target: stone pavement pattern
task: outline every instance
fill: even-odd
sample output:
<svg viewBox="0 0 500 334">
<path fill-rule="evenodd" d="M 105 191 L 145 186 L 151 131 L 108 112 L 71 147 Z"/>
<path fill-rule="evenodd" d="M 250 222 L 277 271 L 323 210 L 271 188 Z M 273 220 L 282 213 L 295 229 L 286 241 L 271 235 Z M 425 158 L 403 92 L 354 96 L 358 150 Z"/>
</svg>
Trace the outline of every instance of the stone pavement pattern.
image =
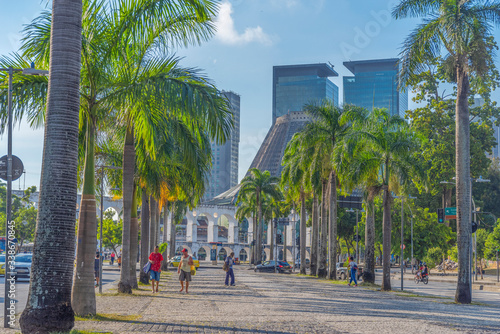
<svg viewBox="0 0 500 334">
<path fill-rule="evenodd" d="M 450 300 L 407 297 L 395 292 L 388 293 L 357 287 L 333 284 L 326 281 L 300 276 L 256 273 L 243 267 L 237 267 L 235 273 L 237 286 L 228 288 L 223 286 L 224 272 L 219 268 L 201 268 L 193 279 L 189 295 L 179 293 L 180 286 L 175 272 L 170 276 L 162 275 L 162 291 L 154 296 L 145 286 L 133 296 L 113 295 L 97 296 L 98 313 L 104 314 L 139 315 L 136 320 L 119 322 L 109 321 L 77 321 L 75 329 L 101 332 L 126 333 L 420 333 L 500 333 L 500 308 L 480 305 L 453 305 Z"/>
<path fill-rule="evenodd" d="M 478 305 L 462 305 L 450 304 L 448 300 L 404 297 L 396 294 L 332 284 L 325 281 L 303 277 L 256 273 L 241 267 L 235 270 L 237 287 L 226 288 L 223 284 L 224 272 L 219 268 L 202 268 L 194 278 L 189 295 L 179 293 L 179 285 L 176 274 L 167 278 L 162 292 L 152 297 L 138 296 L 98 297 L 98 313 L 141 314 L 140 319 L 128 322 L 77 322 L 76 328 L 80 329 L 118 333 L 398 333 L 402 332 L 409 333 L 500 333 L 500 309 Z"/>
</svg>

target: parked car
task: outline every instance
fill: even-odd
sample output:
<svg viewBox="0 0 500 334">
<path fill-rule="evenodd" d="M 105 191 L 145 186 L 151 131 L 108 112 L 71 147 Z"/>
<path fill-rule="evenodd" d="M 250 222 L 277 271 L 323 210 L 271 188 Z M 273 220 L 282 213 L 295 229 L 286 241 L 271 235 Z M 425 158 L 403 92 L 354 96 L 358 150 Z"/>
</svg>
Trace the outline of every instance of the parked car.
<svg viewBox="0 0 500 334">
<path fill-rule="evenodd" d="M 256 272 L 275 272 L 275 262 L 274 260 L 272 261 L 266 261 L 261 264 L 257 265 L 254 270 Z M 284 261 L 277 261 L 276 266 L 278 273 L 291 273 L 292 271 L 292 266 L 286 262 Z"/>
<path fill-rule="evenodd" d="M 173 257 L 168 261 L 169 266 L 176 267 L 178 267 L 181 257 L 181 255 L 177 255 Z M 200 265 L 199 261 L 196 256 L 191 255 L 194 264 L 197 269 Z"/>
<path fill-rule="evenodd" d="M 24 253 L 23 254 L 19 254 L 15 256 L 15 269 L 12 274 L 12 275 L 16 280 L 19 278 L 30 278 L 31 274 L 32 258 L 32 254 L 28 254 Z"/>
</svg>

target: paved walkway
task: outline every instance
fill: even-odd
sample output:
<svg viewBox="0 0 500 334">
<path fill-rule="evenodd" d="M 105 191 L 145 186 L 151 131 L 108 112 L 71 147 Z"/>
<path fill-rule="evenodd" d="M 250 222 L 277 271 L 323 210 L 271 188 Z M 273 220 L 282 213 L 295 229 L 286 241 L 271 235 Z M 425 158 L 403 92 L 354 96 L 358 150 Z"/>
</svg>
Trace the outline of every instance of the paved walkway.
<svg viewBox="0 0 500 334">
<path fill-rule="evenodd" d="M 176 274 L 163 275 L 161 293 L 153 295 L 147 287 L 142 287 L 131 296 L 117 295 L 112 290 L 97 299 L 98 311 L 102 317 L 100 321 L 76 321 L 76 329 L 94 332 L 133 333 L 363 333 L 500 333 L 500 308 L 477 305 L 457 305 L 441 299 L 412 297 L 398 292 L 385 293 L 360 287 L 356 288 L 302 276 L 256 273 L 244 267 L 239 267 L 235 270 L 237 287 L 226 288 L 223 284 L 224 272 L 219 268 L 201 268 L 193 280 L 189 295 L 179 293 L 179 285 Z M 121 321 L 110 321 L 119 317 L 123 317 Z"/>
<path fill-rule="evenodd" d="M 384 293 L 368 289 L 349 287 L 306 277 L 256 273 L 241 267 L 236 269 L 236 287 L 227 288 L 223 286 L 223 271 L 218 268 L 202 268 L 194 278 L 189 295 L 179 293 L 179 284 L 175 273 L 164 281 L 163 291 L 153 297 L 146 287 L 135 296 L 108 296 L 98 297 L 98 312 L 105 314 L 139 315 L 138 319 L 122 322 L 100 321 L 77 321 L 76 328 L 81 330 L 108 331 L 115 333 L 301 333 L 428 333 L 498 333 L 500 329 L 500 308 L 475 305 L 457 305 L 438 299 L 407 297 L 397 293 Z"/>
</svg>

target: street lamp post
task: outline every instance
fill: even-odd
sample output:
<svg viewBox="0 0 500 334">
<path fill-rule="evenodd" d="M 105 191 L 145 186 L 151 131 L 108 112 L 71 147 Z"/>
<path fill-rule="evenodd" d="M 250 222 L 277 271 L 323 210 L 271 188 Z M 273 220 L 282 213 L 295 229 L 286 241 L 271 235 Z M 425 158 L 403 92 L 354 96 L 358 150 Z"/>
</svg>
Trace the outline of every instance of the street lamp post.
<svg viewBox="0 0 500 334">
<path fill-rule="evenodd" d="M 296 235 L 295 216 L 295 211 L 293 207 L 291 211 L 292 217 L 292 255 L 293 259 L 292 264 L 293 262 L 292 270 L 294 273 L 296 258 Z"/>
<path fill-rule="evenodd" d="M 11 302 L 11 298 L 9 298 L 9 294 L 10 284 L 7 283 L 12 280 L 11 273 L 12 269 L 9 268 L 9 262 L 13 262 L 13 259 L 8 262 L 9 256 L 7 249 L 9 245 L 8 233 L 12 227 L 11 222 L 12 189 L 12 89 L 13 91 L 12 82 L 14 72 L 21 72 L 26 75 L 48 75 L 48 71 L 44 70 L 38 70 L 34 69 L 34 63 L 32 63 L 31 68 L 15 69 L 11 67 L 5 68 L 0 68 L 0 71 L 8 72 L 8 123 L 7 134 L 8 138 L 7 151 L 7 183 L 6 206 L 6 234 L 5 232 L 6 244 L 5 250 L 6 256 L 5 273 L 4 296 L 4 328 L 10 328 L 9 321 L 10 320 L 8 316 L 9 312 L 8 308 Z"/>
</svg>

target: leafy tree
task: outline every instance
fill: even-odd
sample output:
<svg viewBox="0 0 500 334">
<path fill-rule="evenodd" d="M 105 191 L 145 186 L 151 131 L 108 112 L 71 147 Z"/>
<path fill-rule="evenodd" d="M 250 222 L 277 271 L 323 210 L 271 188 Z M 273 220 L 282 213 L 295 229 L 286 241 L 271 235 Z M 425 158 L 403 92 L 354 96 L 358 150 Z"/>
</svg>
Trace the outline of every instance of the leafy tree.
<svg viewBox="0 0 500 334">
<path fill-rule="evenodd" d="M 429 270 L 433 268 L 441 262 L 443 258 L 444 253 L 442 249 L 439 247 L 435 247 L 428 249 L 426 256 L 424 258 L 424 262 L 426 262 L 428 266 Z"/>
<path fill-rule="evenodd" d="M 492 260 L 496 260 L 497 253 L 500 249 L 500 219 L 499 221 L 498 219 L 497 224 L 493 230 L 493 232 L 489 234 L 485 243 L 484 255 L 486 259 Z"/>
<path fill-rule="evenodd" d="M 119 248 L 122 244 L 122 220 L 117 222 L 113 220 L 113 212 L 104 212 L 103 229 L 103 246 L 106 248 L 112 248 L 116 255 Z"/>
</svg>

